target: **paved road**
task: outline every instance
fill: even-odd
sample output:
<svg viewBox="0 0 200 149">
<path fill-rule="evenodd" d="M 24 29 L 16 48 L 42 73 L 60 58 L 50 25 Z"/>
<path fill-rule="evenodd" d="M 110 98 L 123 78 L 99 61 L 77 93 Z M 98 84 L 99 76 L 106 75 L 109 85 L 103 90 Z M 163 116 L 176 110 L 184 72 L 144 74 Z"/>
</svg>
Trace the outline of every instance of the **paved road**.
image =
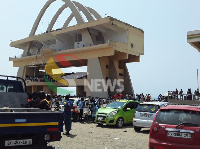
<svg viewBox="0 0 200 149">
<path fill-rule="evenodd" d="M 141 132 L 137 133 L 134 131 L 133 126 L 129 125 L 125 126 L 122 128 L 117 128 L 105 125 L 100 127 L 95 124 L 92 123 L 88 124 L 84 124 L 77 122 L 76 123 L 72 123 L 72 130 L 70 131 L 71 135 L 67 136 L 63 135 L 62 137 L 63 137 L 61 141 L 52 143 L 50 145 L 56 146 L 56 149 L 57 149 L 57 146 L 60 146 L 60 149 L 148 149 L 149 131 L 149 129 L 142 129 Z"/>
</svg>

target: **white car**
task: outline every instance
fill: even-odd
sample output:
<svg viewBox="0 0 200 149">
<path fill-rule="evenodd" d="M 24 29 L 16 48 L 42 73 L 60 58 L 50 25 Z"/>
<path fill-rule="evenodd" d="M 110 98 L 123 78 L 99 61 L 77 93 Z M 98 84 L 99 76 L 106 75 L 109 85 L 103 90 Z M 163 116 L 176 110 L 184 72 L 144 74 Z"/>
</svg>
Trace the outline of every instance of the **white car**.
<svg viewBox="0 0 200 149">
<path fill-rule="evenodd" d="M 144 103 L 140 103 L 136 109 L 134 116 L 133 121 L 134 130 L 137 132 L 138 132 L 142 129 L 140 128 L 150 128 L 156 114 L 159 108 L 160 108 L 169 104 L 168 102 L 142 102 Z"/>
</svg>

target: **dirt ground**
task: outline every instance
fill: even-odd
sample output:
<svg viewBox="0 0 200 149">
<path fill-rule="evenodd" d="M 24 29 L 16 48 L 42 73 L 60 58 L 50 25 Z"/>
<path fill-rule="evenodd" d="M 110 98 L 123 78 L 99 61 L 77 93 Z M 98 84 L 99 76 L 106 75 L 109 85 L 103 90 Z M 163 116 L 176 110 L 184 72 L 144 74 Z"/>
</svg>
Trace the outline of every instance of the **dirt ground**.
<svg viewBox="0 0 200 149">
<path fill-rule="evenodd" d="M 142 129 L 141 132 L 137 133 L 134 130 L 132 125 L 126 125 L 122 128 L 117 128 L 113 126 L 107 126 L 105 125 L 101 126 L 97 126 L 97 124 L 89 123 L 83 123 L 76 122 L 72 123 L 72 130 L 70 131 L 71 135 L 67 136 L 62 134 L 62 138 L 60 142 L 54 142 L 49 145 L 51 145 L 56 147 L 60 146 L 60 149 L 148 149 L 149 131 L 149 129 Z"/>
</svg>

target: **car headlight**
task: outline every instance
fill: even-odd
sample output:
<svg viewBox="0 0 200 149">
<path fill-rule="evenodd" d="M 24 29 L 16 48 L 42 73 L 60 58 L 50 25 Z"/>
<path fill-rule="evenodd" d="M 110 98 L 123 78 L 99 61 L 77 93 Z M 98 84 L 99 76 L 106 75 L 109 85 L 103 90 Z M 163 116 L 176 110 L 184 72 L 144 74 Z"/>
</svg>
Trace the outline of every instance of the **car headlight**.
<svg viewBox="0 0 200 149">
<path fill-rule="evenodd" d="M 109 119 L 110 118 L 116 115 L 118 111 L 112 111 L 112 112 L 108 114 Z"/>
</svg>

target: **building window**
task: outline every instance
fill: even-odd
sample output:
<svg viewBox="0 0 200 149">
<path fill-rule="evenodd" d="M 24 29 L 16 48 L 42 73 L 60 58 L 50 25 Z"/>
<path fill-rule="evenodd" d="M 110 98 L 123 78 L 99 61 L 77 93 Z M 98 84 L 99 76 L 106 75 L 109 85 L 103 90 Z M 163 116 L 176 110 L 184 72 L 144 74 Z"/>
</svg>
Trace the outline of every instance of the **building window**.
<svg viewBox="0 0 200 149">
<path fill-rule="evenodd" d="M 109 65 L 106 65 L 106 68 L 109 68 Z"/>
<path fill-rule="evenodd" d="M 108 79 L 108 77 L 106 77 L 106 82 Z"/>
<path fill-rule="evenodd" d="M 82 40 L 82 35 L 81 34 L 77 34 L 76 37 L 75 42 L 81 42 Z"/>
<path fill-rule="evenodd" d="M 119 73 L 119 76 L 123 76 L 123 73 Z"/>
<path fill-rule="evenodd" d="M 131 48 L 135 47 L 134 46 L 133 42 L 132 44 L 131 42 Z"/>
</svg>

